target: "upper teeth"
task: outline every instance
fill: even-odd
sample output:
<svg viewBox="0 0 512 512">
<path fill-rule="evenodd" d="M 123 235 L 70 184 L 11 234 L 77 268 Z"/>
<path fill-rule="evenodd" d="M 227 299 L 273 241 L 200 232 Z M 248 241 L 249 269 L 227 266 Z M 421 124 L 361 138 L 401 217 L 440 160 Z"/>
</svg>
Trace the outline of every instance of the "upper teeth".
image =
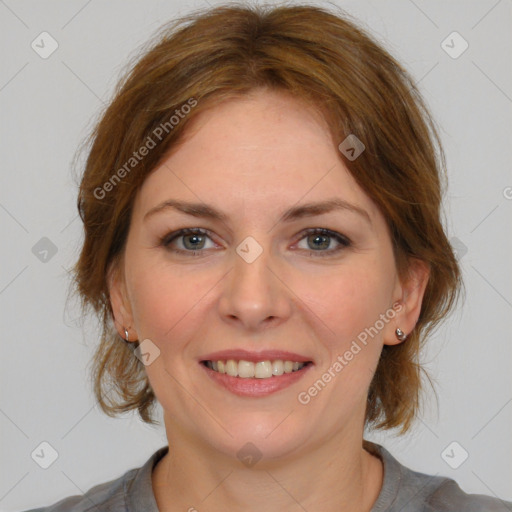
<svg viewBox="0 0 512 512">
<path fill-rule="evenodd" d="M 249 378 L 269 378 L 273 376 L 278 376 L 295 371 L 300 370 L 307 363 L 289 361 L 277 360 L 272 361 L 268 360 L 254 363 L 254 362 L 243 360 L 238 361 L 230 359 L 226 361 L 206 361 L 206 366 L 211 369 L 220 373 L 224 373 L 234 377 Z"/>
</svg>

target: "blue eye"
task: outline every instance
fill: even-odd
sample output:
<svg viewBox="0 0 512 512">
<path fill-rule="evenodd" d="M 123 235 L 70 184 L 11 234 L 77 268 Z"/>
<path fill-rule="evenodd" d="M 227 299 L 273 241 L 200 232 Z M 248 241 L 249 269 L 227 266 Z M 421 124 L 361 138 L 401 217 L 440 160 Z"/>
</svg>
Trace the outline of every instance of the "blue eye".
<svg viewBox="0 0 512 512">
<path fill-rule="evenodd" d="M 323 228 L 311 228 L 303 232 L 307 234 L 301 240 L 306 239 L 308 246 L 305 250 L 311 250 L 308 248 L 314 248 L 310 252 L 322 257 L 335 253 L 351 245 L 351 241 L 344 236 L 336 232 Z M 328 250 L 323 250 L 329 248 L 333 240 L 338 244 L 335 248 Z"/>
<path fill-rule="evenodd" d="M 185 228 L 168 235 L 161 239 L 161 245 L 178 254 L 185 254 L 189 256 L 200 256 L 206 250 L 215 247 L 205 247 L 206 240 L 211 240 L 211 235 L 209 231 L 201 228 Z M 307 240 L 308 248 L 299 248 L 309 252 L 311 256 L 327 256 L 338 252 L 347 247 L 351 246 L 351 241 L 344 236 L 336 232 L 323 228 L 309 228 L 301 233 L 301 237 L 298 241 Z M 173 247 L 172 244 L 178 241 L 180 242 L 181 247 Z M 337 244 L 333 249 L 331 246 L 333 241 Z"/>
<path fill-rule="evenodd" d="M 200 228 L 186 228 L 170 234 L 162 239 L 162 245 L 169 248 L 176 253 L 185 253 L 189 255 L 197 255 L 196 251 L 201 251 L 206 248 L 204 247 L 206 238 L 210 238 L 208 231 Z M 185 249 L 177 248 L 172 248 L 171 245 L 174 241 L 182 238 L 182 245 Z"/>
</svg>

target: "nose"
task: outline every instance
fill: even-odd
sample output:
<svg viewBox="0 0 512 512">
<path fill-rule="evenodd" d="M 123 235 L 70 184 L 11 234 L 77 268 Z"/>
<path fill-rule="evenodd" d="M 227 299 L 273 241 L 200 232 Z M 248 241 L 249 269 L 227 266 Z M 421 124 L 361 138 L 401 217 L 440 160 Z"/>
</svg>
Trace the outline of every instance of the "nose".
<svg viewBox="0 0 512 512">
<path fill-rule="evenodd" d="M 219 304 L 219 312 L 224 321 L 247 330 L 255 332 L 260 331 L 272 326 L 277 326 L 284 322 L 291 315 L 293 294 L 284 282 L 283 277 L 279 275 L 278 265 L 273 265 L 268 250 L 264 250 L 252 263 L 235 253 L 233 269 L 227 274 Z"/>
</svg>

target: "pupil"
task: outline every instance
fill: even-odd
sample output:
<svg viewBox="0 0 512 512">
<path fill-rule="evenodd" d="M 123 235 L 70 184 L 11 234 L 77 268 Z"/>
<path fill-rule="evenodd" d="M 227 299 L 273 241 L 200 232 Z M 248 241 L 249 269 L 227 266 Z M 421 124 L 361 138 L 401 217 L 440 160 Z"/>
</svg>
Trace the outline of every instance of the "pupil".
<svg viewBox="0 0 512 512">
<path fill-rule="evenodd" d="M 188 248 L 195 249 L 202 248 L 198 246 L 200 245 L 199 244 L 195 244 L 194 241 L 197 242 L 198 240 L 200 244 L 201 241 L 202 235 L 193 234 L 185 236 L 184 238 L 185 242 L 185 246 Z M 188 247 L 187 240 L 193 240 L 192 245 L 191 247 Z"/>
<path fill-rule="evenodd" d="M 328 237 L 324 235 L 314 234 L 316 235 L 311 235 L 313 238 L 313 243 L 315 244 L 316 248 L 328 248 L 329 244 L 328 240 Z M 316 244 L 316 242 L 320 240 L 320 242 L 323 238 L 324 243 L 320 245 Z"/>
</svg>

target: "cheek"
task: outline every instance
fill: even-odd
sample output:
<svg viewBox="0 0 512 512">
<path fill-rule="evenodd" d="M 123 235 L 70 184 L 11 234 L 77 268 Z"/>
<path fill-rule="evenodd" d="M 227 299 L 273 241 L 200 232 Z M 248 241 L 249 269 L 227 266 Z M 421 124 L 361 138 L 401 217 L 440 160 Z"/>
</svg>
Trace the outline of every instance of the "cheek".
<svg viewBox="0 0 512 512">
<path fill-rule="evenodd" d="M 391 295 L 393 273 L 387 268 L 382 259 L 367 258 L 360 263 L 353 260 L 328 275 L 316 276 L 316 287 L 308 286 L 307 304 L 312 313 L 311 318 L 316 318 L 313 328 L 327 353 L 327 357 L 323 358 L 317 372 L 305 384 L 298 398 L 299 403 L 308 405 L 314 414 L 325 419 L 325 423 L 334 426 L 349 421 L 355 414 L 356 410 L 364 411 L 369 386 L 378 363 L 382 348 L 382 332 L 372 330 L 388 306 Z"/>
<path fill-rule="evenodd" d="M 314 291 L 308 290 L 308 300 L 317 315 L 328 328 L 329 335 L 326 340 L 332 357 L 342 354 L 351 347 L 353 340 L 359 340 L 361 348 L 365 349 L 360 352 L 357 358 L 365 352 L 372 360 L 380 353 L 381 345 L 381 332 L 384 324 L 379 320 L 390 305 L 392 285 L 392 272 L 377 261 L 372 262 L 368 261 L 360 265 L 348 265 L 331 274 Z"/>
<path fill-rule="evenodd" d="M 132 311 L 136 328 L 140 339 L 149 338 L 159 346 L 160 350 L 168 350 L 169 346 L 175 347 L 177 343 L 193 338 L 200 324 L 201 311 L 208 305 L 208 296 L 207 292 L 213 288 L 217 280 L 209 273 L 202 273 L 179 269 L 173 265 L 156 264 L 135 265 L 130 273 L 131 297 Z"/>
</svg>

